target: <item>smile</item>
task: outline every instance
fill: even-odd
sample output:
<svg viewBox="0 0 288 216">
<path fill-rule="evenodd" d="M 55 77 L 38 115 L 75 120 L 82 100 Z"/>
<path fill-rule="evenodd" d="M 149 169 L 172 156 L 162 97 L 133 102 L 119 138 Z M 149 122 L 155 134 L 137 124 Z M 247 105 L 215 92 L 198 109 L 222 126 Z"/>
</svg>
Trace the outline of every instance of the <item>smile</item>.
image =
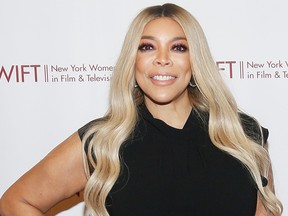
<svg viewBox="0 0 288 216">
<path fill-rule="evenodd" d="M 154 76 L 153 75 L 152 79 L 161 81 L 172 80 L 176 78 L 177 77 L 172 76 L 158 75 Z"/>
</svg>

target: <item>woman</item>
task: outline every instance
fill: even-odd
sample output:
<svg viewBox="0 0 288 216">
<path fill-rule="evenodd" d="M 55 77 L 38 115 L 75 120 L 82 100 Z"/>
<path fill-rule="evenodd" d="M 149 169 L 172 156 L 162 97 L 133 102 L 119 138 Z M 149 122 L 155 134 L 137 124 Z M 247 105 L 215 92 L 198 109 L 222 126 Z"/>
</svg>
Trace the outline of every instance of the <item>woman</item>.
<svg viewBox="0 0 288 216">
<path fill-rule="evenodd" d="M 268 135 L 267 129 L 260 127 L 255 120 L 239 111 L 236 103 L 223 82 L 211 55 L 203 32 L 197 21 L 184 9 L 172 4 L 145 8 L 133 21 L 128 32 L 111 81 L 110 105 L 107 113 L 103 118 L 95 120 L 84 126 L 50 153 L 38 164 L 17 181 L 4 195 L 1 201 L 1 215 L 41 215 L 58 202 L 84 189 L 84 199 L 87 207 L 93 215 L 227 215 L 281 215 L 282 205 L 274 194 L 269 157 L 265 147 Z M 83 169 L 82 157 L 85 165 Z"/>
</svg>

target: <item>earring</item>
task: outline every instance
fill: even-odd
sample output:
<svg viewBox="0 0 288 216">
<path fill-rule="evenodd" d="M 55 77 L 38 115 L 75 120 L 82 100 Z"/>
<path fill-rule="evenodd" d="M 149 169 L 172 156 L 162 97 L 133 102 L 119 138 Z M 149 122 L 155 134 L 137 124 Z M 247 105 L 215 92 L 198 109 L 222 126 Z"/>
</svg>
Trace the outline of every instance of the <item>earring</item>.
<svg viewBox="0 0 288 216">
<path fill-rule="evenodd" d="M 134 85 L 134 88 L 138 88 L 139 87 L 137 83 Z"/>
<path fill-rule="evenodd" d="M 190 80 L 189 85 L 189 86 L 193 88 L 197 87 L 197 85 L 192 83 Z"/>
</svg>

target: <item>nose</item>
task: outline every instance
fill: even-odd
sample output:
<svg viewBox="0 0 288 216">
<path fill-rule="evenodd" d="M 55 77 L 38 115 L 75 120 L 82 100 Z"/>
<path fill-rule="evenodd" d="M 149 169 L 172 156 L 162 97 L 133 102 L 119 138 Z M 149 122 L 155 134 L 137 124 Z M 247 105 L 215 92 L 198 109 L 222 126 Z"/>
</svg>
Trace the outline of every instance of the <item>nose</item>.
<svg viewBox="0 0 288 216">
<path fill-rule="evenodd" d="M 167 66 L 172 65 L 172 62 L 168 52 L 165 50 L 159 50 L 157 53 L 156 58 L 155 56 L 154 64 L 157 66 Z"/>
</svg>

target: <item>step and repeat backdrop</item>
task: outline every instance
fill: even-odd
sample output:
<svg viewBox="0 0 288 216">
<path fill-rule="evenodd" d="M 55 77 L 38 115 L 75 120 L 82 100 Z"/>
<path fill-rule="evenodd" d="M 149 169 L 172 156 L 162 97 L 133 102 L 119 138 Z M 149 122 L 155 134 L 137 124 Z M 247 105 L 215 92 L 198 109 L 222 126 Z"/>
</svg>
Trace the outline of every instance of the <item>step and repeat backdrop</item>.
<svg viewBox="0 0 288 216">
<path fill-rule="evenodd" d="M 58 144 L 87 122 L 104 114 L 106 110 L 109 84 L 117 57 L 120 51 L 125 34 L 131 21 L 140 10 L 147 6 L 166 3 L 164 1 L 154 0 L 139 1 L 127 0 L 120 1 L 112 0 L 103 1 L 89 0 L 57 0 L 43 1 L 32 0 L 22 1 L 18 0 L 2 1 L 0 3 L 0 172 L 0 196 L 16 180 L 39 161 Z M 200 0 L 176 0 L 172 2 L 187 9 L 198 19 L 206 34 L 212 53 L 221 73 L 234 95 L 241 109 L 258 119 L 262 125 L 270 129 L 269 148 L 273 164 L 276 192 L 284 204 L 284 209 L 288 207 L 288 146 L 286 138 L 288 117 L 288 57 L 287 53 L 288 47 L 287 12 L 288 2 L 284 0 L 265 1 L 236 1 L 222 0 L 216 1 Z M 56 206 L 45 215 L 86 215 L 81 193 Z M 284 215 L 288 214 L 285 210 Z"/>
</svg>

